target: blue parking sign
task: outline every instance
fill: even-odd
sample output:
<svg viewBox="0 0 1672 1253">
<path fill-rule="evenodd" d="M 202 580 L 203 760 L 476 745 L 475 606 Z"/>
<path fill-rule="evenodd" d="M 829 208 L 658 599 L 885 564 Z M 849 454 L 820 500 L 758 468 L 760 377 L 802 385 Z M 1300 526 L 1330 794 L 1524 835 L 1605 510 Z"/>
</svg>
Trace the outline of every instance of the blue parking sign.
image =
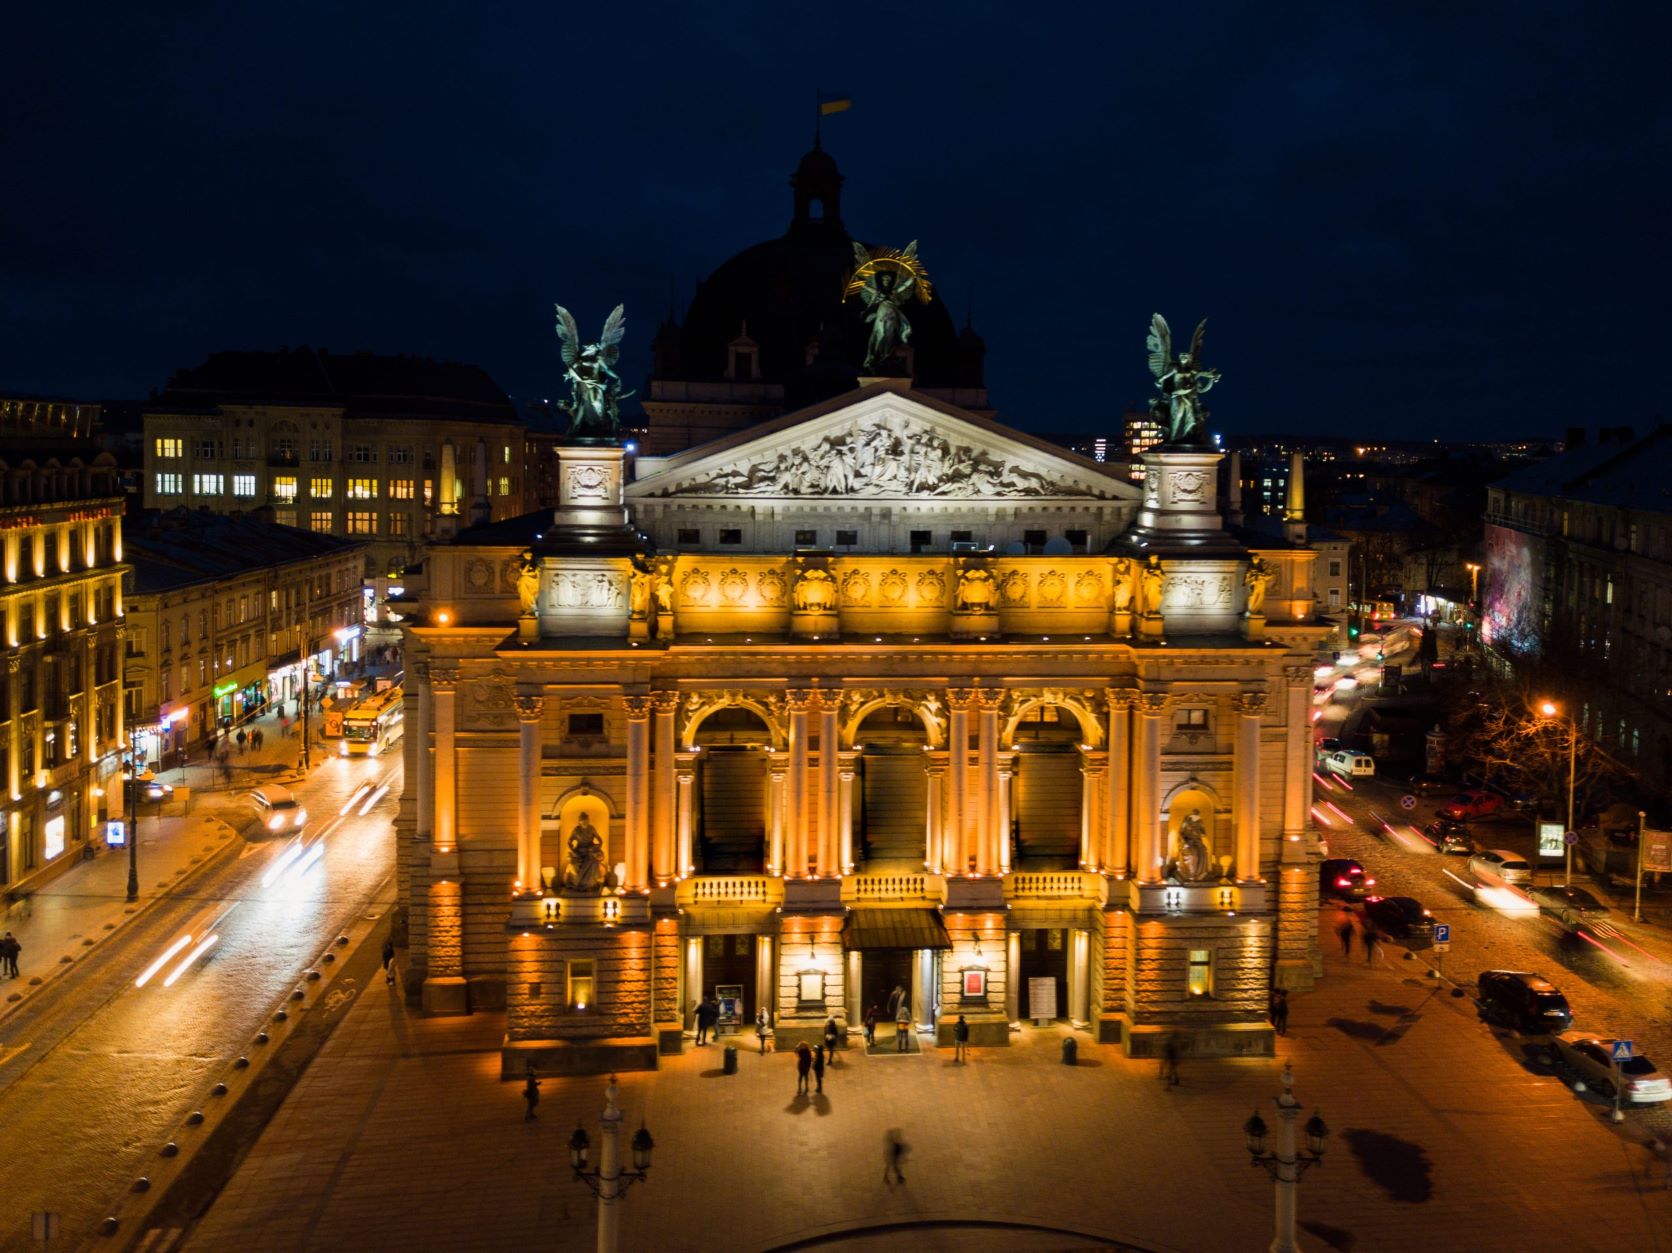
<svg viewBox="0 0 1672 1253">
<path fill-rule="evenodd" d="M 1436 923 L 1434 930 L 1434 942 L 1437 944 L 1445 944 L 1450 942 L 1450 924 L 1440 923 Z"/>
</svg>

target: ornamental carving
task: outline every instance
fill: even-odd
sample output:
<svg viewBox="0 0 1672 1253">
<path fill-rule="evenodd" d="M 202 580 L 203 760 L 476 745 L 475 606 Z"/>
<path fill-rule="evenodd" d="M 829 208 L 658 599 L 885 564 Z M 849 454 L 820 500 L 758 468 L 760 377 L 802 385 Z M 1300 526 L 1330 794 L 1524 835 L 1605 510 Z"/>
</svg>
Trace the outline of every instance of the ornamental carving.
<svg viewBox="0 0 1672 1253">
<path fill-rule="evenodd" d="M 1159 716 L 1165 713 L 1171 702 L 1172 698 L 1169 693 L 1161 692 L 1135 692 L 1134 707 L 1141 713 L 1148 716 Z"/>
<path fill-rule="evenodd" d="M 761 603 L 765 606 L 777 607 L 785 601 L 786 583 L 783 573 L 776 569 L 770 569 L 757 576 L 757 590 Z"/>
<path fill-rule="evenodd" d="M 686 603 L 701 605 L 708 603 L 711 587 L 710 578 L 705 571 L 694 569 L 686 573 L 680 584 L 681 596 Z"/>
<path fill-rule="evenodd" d="M 483 592 L 492 589 L 494 581 L 494 572 L 489 562 L 481 558 L 473 558 L 465 565 L 464 576 L 467 587 L 474 592 Z"/>
<path fill-rule="evenodd" d="M 521 570 L 522 562 L 520 557 L 509 557 L 501 565 L 499 575 L 499 591 L 506 595 L 514 595 L 517 590 L 517 583 Z"/>
<path fill-rule="evenodd" d="M 651 697 L 644 695 L 627 695 L 622 697 L 623 706 L 630 721 L 640 721 L 648 719 L 651 711 Z"/>
<path fill-rule="evenodd" d="M 1020 571 L 1012 571 L 1005 575 L 1000 584 L 1001 599 L 1004 606 L 1013 607 L 1025 605 L 1028 597 L 1028 577 Z"/>
<path fill-rule="evenodd" d="M 982 567 L 965 568 L 959 572 L 954 610 L 961 613 L 985 613 L 992 610 L 997 590 L 992 572 Z"/>
<path fill-rule="evenodd" d="M 907 577 L 897 569 L 891 569 L 881 576 L 879 583 L 879 592 L 884 603 L 890 605 L 898 605 L 905 597 L 908 587 Z"/>
<path fill-rule="evenodd" d="M 555 610 L 573 610 L 580 609 L 605 610 L 621 608 L 626 602 L 626 592 L 621 578 L 610 572 L 599 570 L 559 571 L 551 578 L 550 603 Z"/>
<path fill-rule="evenodd" d="M 1052 569 L 1041 576 L 1038 585 L 1038 606 L 1048 608 L 1061 607 L 1065 600 L 1067 589 L 1066 579 L 1062 572 Z"/>
<path fill-rule="evenodd" d="M 1207 574 L 1179 573 L 1172 576 L 1167 582 L 1166 608 L 1229 608 L 1232 602 L 1232 580 L 1228 574 Z"/>
<path fill-rule="evenodd" d="M 736 605 L 742 602 L 748 592 L 748 580 L 746 575 L 734 566 L 719 577 L 719 588 L 722 599 L 728 604 Z"/>
<path fill-rule="evenodd" d="M 862 605 L 868 602 L 871 590 L 869 575 L 856 569 L 847 573 L 842 580 L 842 595 L 845 602 L 851 605 Z"/>
<path fill-rule="evenodd" d="M 829 431 L 811 445 L 755 452 L 754 459 L 741 459 L 665 490 L 662 494 L 894 497 L 986 498 L 1001 497 L 1095 497 L 1099 494 L 1086 484 L 1026 466 L 1001 452 L 958 442 L 922 420 L 894 414 L 863 418 Z"/>
<path fill-rule="evenodd" d="M 1206 472 L 1193 470 L 1176 470 L 1167 476 L 1170 504 L 1200 504 L 1206 501 L 1208 478 Z"/>
<path fill-rule="evenodd" d="M 545 697 L 537 695 L 515 695 L 513 699 L 519 720 L 523 722 L 538 722 L 542 716 L 545 704 Z"/>
<path fill-rule="evenodd" d="M 796 580 L 793 590 L 793 610 L 798 613 L 828 613 L 835 609 L 836 587 L 834 576 L 827 570 L 821 567 L 810 567 L 802 570 Z"/>
<path fill-rule="evenodd" d="M 456 690 L 459 680 L 459 670 L 455 667 L 436 664 L 431 667 L 429 680 L 432 691 L 445 692 L 452 692 Z"/>
<path fill-rule="evenodd" d="M 944 599 L 946 583 L 943 575 L 938 571 L 927 571 L 919 574 L 916 583 L 916 595 L 919 602 L 925 605 L 940 605 Z"/>
<path fill-rule="evenodd" d="M 1247 691 L 1238 694 L 1235 702 L 1237 710 L 1243 715 L 1259 716 L 1266 707 L 1268 699 L 1267 693 L 1263 691 Z"/>
<path fill-rule="evenodd" d="M 1103 583 L 1100 575 L 1087 571 L 1077 576 L 1074 582 L 1074 594 L 1076 602 L 1082 605 L 1094 605 L 1100 602 L 1103 596 Z"/>
<path fill-rule="evenodd" d="M 591 464 L 570 465 L 567 472 L 567 498 L 574 501 L 607 500 L 609 493 L 610 473 L 605 467 Z"/>
<path fill-rule="evenodd" d="M 480 681 L 472 681 L 463 690 L 466 725 L 481 727 L 506 726 L 518 720 L 518 710 L 513 686 L 510 679 L 502 672 L 494 671 Z"/>
</svg>

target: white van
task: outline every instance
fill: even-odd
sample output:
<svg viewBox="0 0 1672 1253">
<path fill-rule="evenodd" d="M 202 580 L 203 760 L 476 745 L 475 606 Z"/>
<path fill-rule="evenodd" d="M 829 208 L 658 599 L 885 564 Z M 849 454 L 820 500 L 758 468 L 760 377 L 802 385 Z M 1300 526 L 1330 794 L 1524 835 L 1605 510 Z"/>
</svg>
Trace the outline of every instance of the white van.
<svg viewBox="0 0 1672 1253">
<path fill-rule="evenodd" d="M 307 820 L 307 811 L 289 789 L 276 785 L 268 785 L 253 791 L 249 797 L 260 813 L 264 827 L 271 833 L 287 833 L 299 831 Z"/>
</svg>

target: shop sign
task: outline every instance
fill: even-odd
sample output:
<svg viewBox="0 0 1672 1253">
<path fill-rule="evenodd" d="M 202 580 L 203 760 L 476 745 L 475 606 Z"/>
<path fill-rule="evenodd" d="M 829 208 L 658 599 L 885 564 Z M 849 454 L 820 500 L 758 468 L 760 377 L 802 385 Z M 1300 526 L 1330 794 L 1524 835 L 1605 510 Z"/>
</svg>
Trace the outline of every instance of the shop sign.
<svg viewBox="0 0 1672 1253">
<path fill-rule="evenodd" d="M 115 819 L 106 821 L 104 841 L 107 846 L 113 848 L 126 846 L 127 841 L 126 820 Z"/>
<path fill-rule="evenodd" d="M 1562 859 L 1565 855 L 1565 825 L 1559 821 L 1539 821 L 1537 825 L 1538 843 L 1538 854 L 1541 858 Z"/>
<path fill-rule="evenodd" d="M 237 689 L 238 685 L 233 679 L 214 686 L 212 693 L 213 698 L 218 699 L 231 693 Z"/>
</svg>

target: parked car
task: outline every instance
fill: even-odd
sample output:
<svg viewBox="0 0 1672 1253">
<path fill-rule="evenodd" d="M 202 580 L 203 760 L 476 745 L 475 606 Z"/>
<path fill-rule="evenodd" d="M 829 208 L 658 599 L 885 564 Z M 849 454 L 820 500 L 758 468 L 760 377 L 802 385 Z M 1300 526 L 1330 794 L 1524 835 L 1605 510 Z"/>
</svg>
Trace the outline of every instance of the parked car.
<svg viewBox="0 0 1672 1253">
<path fill-rule="evenodd" d="M 128 779 L 127 788 L 131 799 L 142 802 L 151 803 L 163 802 L 172 798 L 174 791 L 172 786 L 162 782 L 150 774 Z"/>
<path fill-rule="evenodd" d="M 1504 802 L 1502 797 L 1482 789 L 1475 789 L 1460 793 L 1438 809 L 1439 817 L 1457 821 L 1467 821 L 1492 816 L 1503 808 Z"/>
<path fill-rule="evenodd" d="M 1441 775 L 1432 773 L 1421 773 L 1411 777 L 1407 782 L 1407 790 L 1412 794 L 1423 796 L 1435 795 L 1451 791 L 1456 787 L 1455 782 Z"/>
<path fill-rule="evenodd" d="M 1322 897 L 1354 902 L 1363 900 L 1376 881 L 1368 876 L 1359 862 L 1348 859 L 1329 859 L 1322 862 L 1320 868 L 1320 889 Z"/>
<path fill-rule="evenodd" d="M 1608 916 L 1611 911 L 1586 890 L 1571 886 L 1550 885 L 1531 889 L 1529 893 L 1545 912 L 1561 916 L 1565 922 L 1570 918 L 1585 919 L 1600 919 Z"/>
<path fill-rule="evenodd" d="M 1550 1042 L 1551 1059 L 1566 1066 L 1590 1088 L 1610 1100 L 1615 1094 L 1617 1078 L 1622 1084 L 1620 1094 L 1624 1101 L 1646 1103 L 1672 1100 L 1672 1080 L 1660 1072 L 1648 1058 L 1640 1055 L 1620 1063 L 1617 1075 L 1612 1055 L 1615 1040 L 1572 1031 L 1557 1036 Z"/>
<path fill-rule="evenodd" d="M 1529 863 L 1518 854 L 1505 850 L 1486 849 L 1478 851 L 1471 856 L 1468 865 L 1469 870 L 1479 878 L 1486 879 L 1498 884 L 1519 885 L 1531 884 L 1532 869 Z"/>
<path fill-rule="evenodd" d="M 1321 763 L 1324 772 L 1347 778 L 1362 777 L 1373 777 L 1375 773 L 1375 764 L 1373 759 L 1367 755 L 1349 750 L 1339 750 L 1325 754 Z"/>
<path fill-rule="evenodd" d="M 1366 899 L 1363 906 L 1366 917 L 1384 933 L 1402 939 L 1432 939 L 1435 924 L 1430 912 L 1416 899 L 1402 896 L 1392 897 L 1371 896 Z"/>
<path fill-rule="evenodd" d="M 1435 841 L 1440 853 L 1450 855 L 1472 855 L 1475 850 L 1475 846 L 1471 831 L 1465 824 L 1445 819 L 1434 819 L 1424 828 L 1424 832 Z"/>
<path fill-rule="evenodd" d="M 1480 973 L 1477 982 L 1479 1001 L 1483 1012 L 1500 1016 L 1517 1029 L 1530 1034 L 1553 1034 L 1566 1031 L 1571 1024 L 1571 1011 L 1562 993 L 1541 975 L 1503 970 L 1493 970 Z"/>
<path fill-rule="evenodd" d="M 1320 754 L 1325 754 L 1339 750 L 1343 747 L 1341 741 L 1337 737 L 1318 736 L 1315 740 L 1315 749 Z"/>
</svg>

